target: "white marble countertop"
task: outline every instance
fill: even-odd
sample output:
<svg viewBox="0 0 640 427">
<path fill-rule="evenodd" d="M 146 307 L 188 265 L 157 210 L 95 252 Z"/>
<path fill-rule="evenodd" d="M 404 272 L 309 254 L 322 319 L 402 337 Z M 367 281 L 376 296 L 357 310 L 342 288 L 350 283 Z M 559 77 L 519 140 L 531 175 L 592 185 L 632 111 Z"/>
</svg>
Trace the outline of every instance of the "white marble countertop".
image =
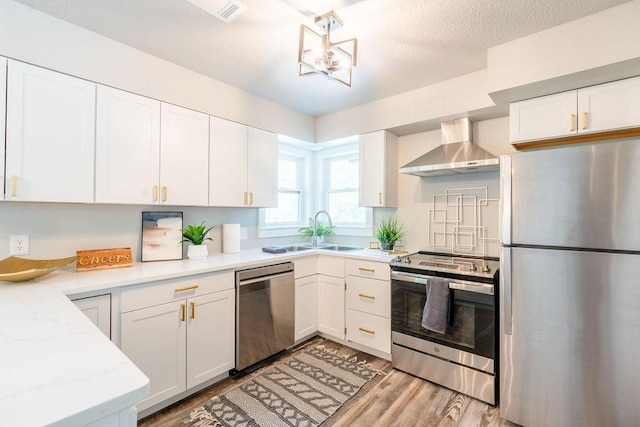
<svg viewBox="0 0 640 427">
<path fill-rule="evenodd" d="M 214 254 L 203 260 L 188 260 L 136 263 L 131 267 L 77 273 L 72 266 L 29 282 L 16 283 L 0 282 L 0 424 L 22 426 L 63 425 L 81 425 L 131 406 L 147 395 L 148 378 L 77 309 L 67 296 L 91 293 L 141 283 L 215 271 L 244 268 L 308 256 L 321 255 L 389 262 L 393 257 L 387 254 L 366 250 L 340 252 L 320 249 L 278 254 L 265 253 L 258 249 L 248 249 L 235 254 Z"/>
</svg>

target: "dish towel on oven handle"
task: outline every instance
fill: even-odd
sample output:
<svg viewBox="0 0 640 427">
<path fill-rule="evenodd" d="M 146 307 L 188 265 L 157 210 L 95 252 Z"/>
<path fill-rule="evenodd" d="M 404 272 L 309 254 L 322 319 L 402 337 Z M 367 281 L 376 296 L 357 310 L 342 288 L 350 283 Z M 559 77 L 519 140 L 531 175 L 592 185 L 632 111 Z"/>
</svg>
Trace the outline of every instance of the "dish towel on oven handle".
<svg viewBox="0 0 640 427">
<path fill-rule="evenodd" d="M 444 334 L 447 328 L 449 315 L 449 307 L 450 293 L 448 279 L 438 278 L 430 278 L 427 280 L 426 293 L 427 297 L 424 308 L 421 326 L 426 329 L 440 334 Z"/>
</svg>

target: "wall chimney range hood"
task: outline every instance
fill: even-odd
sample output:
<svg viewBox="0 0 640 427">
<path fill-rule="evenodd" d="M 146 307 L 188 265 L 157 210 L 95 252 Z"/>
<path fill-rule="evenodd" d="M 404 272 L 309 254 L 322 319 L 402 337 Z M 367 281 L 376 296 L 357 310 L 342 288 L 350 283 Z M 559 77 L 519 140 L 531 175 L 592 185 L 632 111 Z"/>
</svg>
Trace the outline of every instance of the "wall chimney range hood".
<svg viewBox="0 0 640 427">
<path fill-rule="evenodd" d="M 441 123 L 441 128 L 443 143 L 439 146 L 400 168 L 399 173 L 408 174 L 426 177 L 459 174 L 475 173 L 499 170 L 499 159 L 493 155 L 472 142 L 472 122 L 467 118 L 455 120 Z"/>
</svg>

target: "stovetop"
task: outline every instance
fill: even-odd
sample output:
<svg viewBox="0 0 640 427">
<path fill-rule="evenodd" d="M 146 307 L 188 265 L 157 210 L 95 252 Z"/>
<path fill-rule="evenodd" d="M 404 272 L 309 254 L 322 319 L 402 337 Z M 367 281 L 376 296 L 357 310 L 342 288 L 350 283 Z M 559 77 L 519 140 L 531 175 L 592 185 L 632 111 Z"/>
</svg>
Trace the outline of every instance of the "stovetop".
<svg viewBox="0 0 640 427">
<path fill-rule="evenodd" d="M 433 271 L 448 273 L 473 277 L 494 278 L 499 269 L 499 258 L 493 257 L 484 257 L 421 251 L 414 253 L 397 257 L 390 262 L 391 268 L 400 267 L 422 270 L 426 272 Z"/>
</svg>

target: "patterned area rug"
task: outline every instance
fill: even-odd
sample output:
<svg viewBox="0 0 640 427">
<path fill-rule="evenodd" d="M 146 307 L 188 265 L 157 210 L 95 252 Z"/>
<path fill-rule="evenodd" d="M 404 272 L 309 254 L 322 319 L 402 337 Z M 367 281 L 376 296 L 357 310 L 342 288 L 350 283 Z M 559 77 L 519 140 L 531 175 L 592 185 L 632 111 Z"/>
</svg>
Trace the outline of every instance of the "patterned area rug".
<svg viewBox="0 0 640 427">
<path fill-rule="evenodd" d="M 204 405 L 192 411 L 185 423 L 190 427 L 221 426 L 271 427 L 282 426 L 317 426 L 333 414 L 366 383 L 379 373 L 364 362 L 358 362 L 356 358 L 350 359 L 337 355 L 335 351 L 328 350 L 321 346 L 316 346 L 305 350 L 269 369 L 263 373 L 220 396 L 215 397 Z"/>
</svg>

